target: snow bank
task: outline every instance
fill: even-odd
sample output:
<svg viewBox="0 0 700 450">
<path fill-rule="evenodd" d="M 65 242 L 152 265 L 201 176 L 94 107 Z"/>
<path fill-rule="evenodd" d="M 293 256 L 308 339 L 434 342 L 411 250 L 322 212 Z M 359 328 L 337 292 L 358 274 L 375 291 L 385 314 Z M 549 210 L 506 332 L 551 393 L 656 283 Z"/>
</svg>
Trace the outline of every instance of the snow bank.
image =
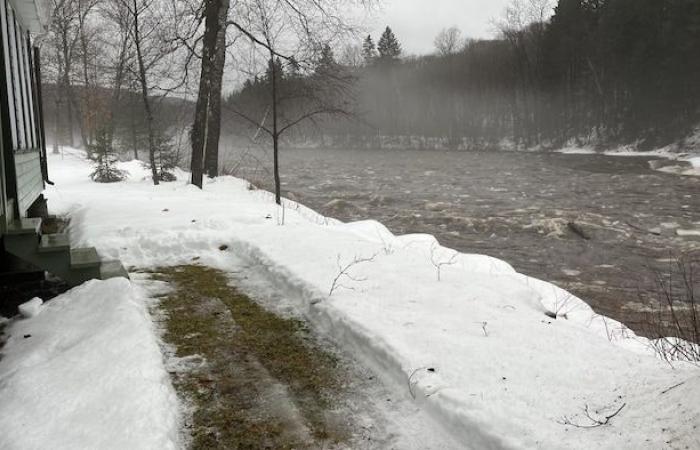
<svg viewBox="0 0 700 450">
<path fill-rule="evenodd" d="M 23 304 L 18 307 L 19 312 L 23 317 L 28 318 L 34 317 L 40 313 L 42 309 L 43 304 L 43 300 L 39 298 L 34 298 L 29 301 Z"/>
<path fill-rule="evenodd" d="M 700 176 L 700 127 L 694 133 L 694 134 L 677 144 L 649 151 L 638 151 L 635 145 L 626 145 L 599 151 L 588 145 L 579 145 L 574 142 L 570 142 L 554 152 L 571 155 L 593 155 L 597 154 L 618 157 L 633 157 L 650 158 L 650 167 L 661 172 L 687 176 Z M 659 160 L 667 160 L 665 164 L 658 164 Z M 675 165 L 667 161 L 675 161 L 679 163 Z"/>
<path fill-rule="evenodd" d="M 618 322 L 595 314 L 586 303 L 553 285 L 518 274 L 509 264 L 486 256 L 461 254 L 440 246 L 431 235 L 396 236 L 374 221 L 346 224 L 327 219 L 290 201 L 277 208 L 268 192 L 247 190 L 247 182 L 226 176 L 207 183 L 203 192 L 182 181 L 153 187 L 144 170 L 131 163 L 131 179 L 117 185 L 97 185 L 87 179 L 91 168 L 74 152 L 62 159 L 51 156 L 51 172 L 57 186 L 48 189 L 49 203 L 54 212 L 72 215 L 71 230 L 76 243 L 94 245 L 105 256 L 121 258 L 128 266 L 149 267 L 196 262 L 233 271 L 235 254 L 288 292 L 303 312 L 318 326 L 426 409 L 468 448 L 666 448 L 670 442 L 679 447 L 700 447 L 695 427 L 700 420 L 700 373 L 696 367 L 680 364 L 674 369 L 652 356 L 647 343 Z M 623 407 L 608 425 L 589 429 L 590 420 L 583 412 L 587 406 L 592 417 L 602 418 Z M 544 313 L 554 312 L 567 319 L 553 320 Z M 338 276 L 344 267 L 348 276 Z"/>
<path fill-rule="evenodd" d="M 177 400 L 162 362 L 162 358 L 143 302 L 126 279 L 89 282 L 41 306 L 41 314 L 29 319 L 18 319 L 12 322 L 7 331 L 9 339 L 0 356 L 0 448 L 9 450 L 52 449 L 173 449 L 178 447 L 178 412 Z"/>
</svg>

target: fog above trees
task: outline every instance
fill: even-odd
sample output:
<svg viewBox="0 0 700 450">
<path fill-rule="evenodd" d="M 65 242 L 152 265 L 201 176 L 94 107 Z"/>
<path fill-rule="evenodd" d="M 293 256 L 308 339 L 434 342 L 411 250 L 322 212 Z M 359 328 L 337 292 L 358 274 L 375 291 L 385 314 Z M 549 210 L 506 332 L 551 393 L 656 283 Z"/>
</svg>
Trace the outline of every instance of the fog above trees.
<svg viewBox="0 0 700 450">
<path fill-rule="evenodd" d="M 688 134 L 700 121 L 700 2 L 689 0 L 513 0 L 494 24 L 500 32 L 496 39 L 472 40 L 455 27 L 448 27 L 434 37 L 434 54 L 416 57 L 405 54 L 401 35 L 394 32 L 390 23 L 381 33 L 369 35 L 343 18 L 347 2 L 335 0 L 319 5 L 313 0 L 298 0 L 292 3 L 269 0 L 252 0 L 232 3 L 227 25 L 225 78 L 242 80 L 239 88 L 225 98 L 220 115 L 222 132 L 228 142 L 250 142 L 254 137 L 260 146 L 272 130 L 272 105 L 277 103 L 283 145 L 325 145 L 376 148 L 389 138 L 406 147 L 441 147 L 457 149 L 499 148 L 506 143 L 523 147 L 563 145 L 572 139 L 592 144 L 639 143 L 647 147 L 663 145 Z M 133 34 L 120 31 L 130 26 L 114 7 L 120 2 L 92 0 L 53 0 L 55 21 L 42 49 L 46 63 L 47 127 L 53 140 L 63 144 L 86 145 L 95 140 L 102 121 L 112 121 L 115 147 L 138 154 L 149 149 L 148 121 Z M 154 55 L 166 55 L 146 63 L 148 97 L 154 105 L 153 136 L 160 134 L 177 141 L 178 153 L 188 146 L 201 67 L 203 26 L 202 1 L 138 0 L 151 2 L 153 26 L 145 36 Z M 271 94 L 272 74 L 279 81 L 276 97 Z"/>
<path fill-rule="evenodd" d="M 700 2 L 688 0 L 520 0 L 512 2 L 495 24 L 500 30 L 499 38 L 490 40 L 459 40 L 457 29 L 446 29 L 435 38 L 435 55 L 404 58 L 391 65 L 367 64 L 353 73 L 358 77 L 357 97 L 364 119 L 363 126 L 337 123 L 334 132 L 337 140 L 371 147 L 378 145 L 378 136 L 443 138 L 451 148 L 473 148 L 496 147 L 505 139 L 520 146 L 561 146 L 571 139 L 594 144 L 637 143 L 649 147 L 664 145 L 687 135 L 700 121 Z"/>
</svg>

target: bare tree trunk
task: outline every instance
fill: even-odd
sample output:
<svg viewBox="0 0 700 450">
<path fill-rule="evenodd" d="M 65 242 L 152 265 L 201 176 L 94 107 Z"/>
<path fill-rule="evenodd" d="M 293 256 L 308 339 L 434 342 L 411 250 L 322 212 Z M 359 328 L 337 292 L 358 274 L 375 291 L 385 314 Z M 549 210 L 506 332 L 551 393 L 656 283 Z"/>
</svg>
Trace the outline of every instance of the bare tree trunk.
<svg viewBox="0 0 700 450">
<path fill-rule="evenodd" d="M 277 80 L 277 68 L 274 59 L 274 53 L 270 50 L 270 59 L 272 91 L 272 103 L 273 125 L 272 131 L 273 145 L 273 168 L 275 187 L 275 200 L 278 205 L 281 205 L 281 182 L 279 170 L 279 140 L 280 134 L 278 128 L 278 103 Z"/>
<path fill-rule="evenodd" d="M 156 149 L 154 119 L 149 98 L 146 69 L 142 52 L 139 26 L 139 19 L 138 6 L 135 0 L 133 0 L 134 36 L 134 42 L 136 50 L 139 69 L 139 78 L 141 89 L 142 98 L 146 115 L 149 149 L 149 162 L 151 167 L 152 177 L 154 185 L 159 185 L 159 178 L 155 158 Z"/>
<path fill-rule="evenodd" d="M 212 64 L 210 92 L 210 106 L 208 116 L 209 123 L 208 127 L 207 139 L 205 147 L 205 167 L 209 177 L 216 177 L 219 173 L 219 150 L 221 123 L 222 84 L 225 65 L 226 49 L 226 21 L 228 14 L 229 4 L 229 0 L 224 0 L 220 10 L 219 21 L 220 26 L 217 37 L 216 57 Z"/>
<path fill-rule="evenodd" d="M 88 70 L 88 49 L 87 36 L 85 35 L 84 24 L 81 20 L 80 25 L 80 40 L 82 55 L 81 59 L 82 67 L 82 73 L 84 88 L 82 95 L 83 99 L 82 108 L 83 115 L 81 118 L 83 125 L 81 128 L 81 136 L 84 146 L 87 148 L 93 141 L 92 137 L 91 110 L 91 101 L 90 82 Z"/>
<path fill-rule="evenodd" d="M 133 107 L 135 103 L 131 102 L 132 106 L 131 123 L 131 130 L 132 146 L 135 160 L 139 160 L 138 145 L 138 138 L 136 129 L 135 114 L 134 108 Z"/>
<path fill-rule="evenodd" d="M 90 83 L 88 71 L 88 45 L 85 27 L 85 21 L 87 12 L 82 11 L 83 4 L 83 0 L 78 0 L 77 4 L 78 10 L 78 39 L 80 44 L 81 54 L 81 74 L 83 79 L 82 106 L 81 110 L 82 114 L 80 118 L 81 122 L 81 137 L 84 147 L 87 148 L 92 142 L 90 134 L 90 122 L 89 115 L 91 114 L 90 97 Z"/>
<path fill-rule="evenodd" d="M 55 94 L 55 106 L 54 129 L 54 133 L 53 154 L 59 154 L 59 143 L 60 137 L 59 139 L 60 131 L 60 114 L 61 106 L 60 95 L 57 91 Z"/>
<path fill-rule="evenodd" d="M 202 189 L 204 169 L 211 176 L 218 176 L 218 148 L 220 136 L 221 104 L 221 96 L 223 72 L 225 63 L 225 36 L 230 0 L 207 0 L 205 7 L 205 29 L 203 41 L 202 62 L 199 90 L 195 113 L 195 118 L 192 130 L 192 158 L 191 162 L 192 178 L 192 183 Z"/>
<path fill-rule="evenodd" d="M 108 133 L 109 145 L 112 146 L 116 127 L 115 118 L 122 99 L 122 88 L 123 88 L 128 55 L 129 39 L 129 34 L 128 29 L 125 29 L 124 22 L 120 22 L 122 33 L 117 63 L 115 69 L 113 92 L 109 113 L 108 124 L 109 131 Z M 125 11 L 122 8 L 122 16 L 120 17 L 123 21 Z M 132 124 L 134 123 L 133 113 L 131 116 Z M 135 149 L 136 155 L 136 159 L 138 159 L 137 151 Z"/>
<path fill-rule="evenodd" d="M 68 146 L 74 146 L 74 115 L 76 112 L 79 117 L 81 116 L 80 109 L 75 94 L 70 76 L 72 69 L 72 54 L 70 50 L 70 46 L 67 35 L 62 36 L 62 49 L 64 64 L 63 82 L 67 108 Z M 86 148 L 85 134 L 82 120 L 78 121 L 82 142 L 83 148 Z"/>
<path fill-rule="evenodd" d="M 59 147 L 63 142 L 60 136 L 61 132 L 60 123 L 62 104 L 61 100 L 62 94 L 59 90 L 59 88 L 62 84 L 62 66 L 59 48 L 57 44 L 55 47 L 56 59 L 58 66 L 58 72 L 56 80 L 55 95 L 54 93 L 55 101 L 54 132 L 54 137 L 53 154 L 59 154 Z"/>
<path fill-rule="evenodd" d="M 73 135 L 74 127 L 73 104 L 73 93 L 70 78 L 70 65 L 67 59 L 70 58 L 64 50 L 64 73 L 62 79 L 63 91 L 60 95 L 64 97 L 67 110 L 66 139 L 67 137 L 66 145 L 73 147 L 74 145 L 74 133 Z"/>
</svg>

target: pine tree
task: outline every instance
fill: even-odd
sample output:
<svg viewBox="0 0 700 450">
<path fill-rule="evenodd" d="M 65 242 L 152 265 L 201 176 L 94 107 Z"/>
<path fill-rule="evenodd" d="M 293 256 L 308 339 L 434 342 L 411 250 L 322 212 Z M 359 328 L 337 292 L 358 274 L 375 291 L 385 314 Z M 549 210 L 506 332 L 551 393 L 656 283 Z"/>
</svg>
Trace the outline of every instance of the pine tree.
<svg viewBox="0 0 700 450">
<path fill-rule="evenodd" d="M 294 56 L 291 56 L 288 61 L 288 75 L 290 78 L 295 79 L 300 75 L 301 70 L 301 66 Z"/>
<path fill-rule="evenodd" d="M 375 44 L 371 36 L 372 35 L 368 35 L 366 39 L 364 40 L 362 48 L 362 55 L 366 64 L 371 65 L 374 61 L 377 55 L 376 48 Z"/>
<path fill-rule="evenodd" d="M 326 44 L 322 49 L 320 55 L 316 64 L 315 73 L 322 75 L 329 75 L 334 73 L 337 69 L 337 65 L 333 51 L 330 45 Z"/>
<path fill-rule="evenodd" d="M 173 147 L 171 139 L 159 132 L 156 138 L 156 149 L 157 147 L 156 160 L 158 177 L 161 182 L 173 182 L 177 180 L 176 176 L 173 173 L 179 162 Z"/>
<path fill-rule="evenodd" d="M 391 28 L 387 26 L 378 43 L 377 47 L 379 54 L 379 58 L 383 61 L 393 61 L 398 59 L 402 52 L 401 46 L 395 36 Z"/>
<path fill-rule="evenodd" d="M 97 131 L 94 143 L 88 146 L 88 156 L 95 164 L 95 170 L 89 175 L 93 181 L 101 183 L 112 183 L 122 181 L 127 177 L 127 173 L 117 168 L 116 164 L 118 160 L 117 154 L 112 145 L 112 140 L 108 127 L 104 126 Z"/>
<path fill-rule="evenodd" d="M 278 81 L 284 78 L 284 67 L 281 60 L 278 56 L 275 60 L 271 59 L 268 62 L 268 67 L 265 76 L 265 80 L 267 84 L 272 84 L 273 66 L 274 68 L 274 72 Z"/>
</svg>

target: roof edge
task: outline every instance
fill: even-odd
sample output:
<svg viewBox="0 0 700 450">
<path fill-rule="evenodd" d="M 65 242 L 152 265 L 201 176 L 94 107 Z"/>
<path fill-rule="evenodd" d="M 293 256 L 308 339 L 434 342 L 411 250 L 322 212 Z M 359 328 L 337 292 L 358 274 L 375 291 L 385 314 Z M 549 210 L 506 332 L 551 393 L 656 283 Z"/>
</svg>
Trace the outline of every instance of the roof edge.
<svg viewBox="0 0 700 450">
<path fill-rule="evenodd" d="M 50 11 L 46 0 L 7 0 L 12 6 L 24 28 L 33 34 L 41 34 L 47 32 L 49 21 Z"/>
</svg>

